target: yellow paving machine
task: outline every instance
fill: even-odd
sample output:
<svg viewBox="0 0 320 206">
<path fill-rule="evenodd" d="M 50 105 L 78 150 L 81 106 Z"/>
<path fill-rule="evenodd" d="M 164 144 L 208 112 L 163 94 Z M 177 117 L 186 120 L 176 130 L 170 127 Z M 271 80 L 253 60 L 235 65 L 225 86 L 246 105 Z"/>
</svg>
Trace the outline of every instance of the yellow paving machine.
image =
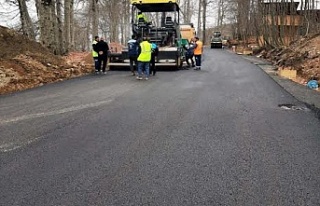
<svg viewBox="0 0 320 206">
<path fill-rule="evenodd" d="M 154 43 L 158 45 L 159 51 L 156 61 L 156 67 L 170 67 L 178 69 L 182 66 L 184 57 L 183 45 L 187 43 L 187 40 L 181 39 L 180 26 L 180 10 L 176 0 L 131 0 L 131 19 L 132 33 L 137 36 L 140 40 L 144 37 L 148 37 L 151 43 Z M 109 60 L 109 65 L 110 69 L 117 67 L 125 67 L 129 66 L 128 49 L 124 48 L 121 53 L 111 53 Z M 141 13 L 146 17 L 143 18 L 138 18 Z M 149 21 L 150 18 L 154 21 Z"/>
</svg>

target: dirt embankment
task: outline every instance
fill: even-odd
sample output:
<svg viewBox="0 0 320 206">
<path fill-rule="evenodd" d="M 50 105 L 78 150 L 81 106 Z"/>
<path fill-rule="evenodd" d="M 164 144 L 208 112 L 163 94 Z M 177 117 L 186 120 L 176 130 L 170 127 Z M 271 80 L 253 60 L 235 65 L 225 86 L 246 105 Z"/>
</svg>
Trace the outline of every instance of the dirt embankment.
<svg viewBox="0 0 320 206">
<path fill-rule="evenodd" d="M 92 59 L 90 53 L 71 53 L 67 56 L 63 57 L 54 55 L 48 50 L 40 45 L 39 43 L 32 41 L 10 29 L 0 26 L 0 94 L 11 93 L 9 92 L 19 91 L 49 83 L 60 81 L 68 79 L 92 72 L 93 68 L 92 63 Z"/>
<path fill-rule="evenodd" d="M 284 48 L 280 48 L 274 49 L 268 52 L 264 52 L 260 55 L 265 58 L 271 60 L 277 66 L 278 70 L 288 69 L 297 71 L 298 79 L 299 83 L 303 83 L 304 84 L 308 81 L 313 79 L 319 82 L 320 78 L 320 34 L 318 34 L 307 38 L 303 38 L 298 41 L 294 42 L 288 47 Z"/>
</svg>

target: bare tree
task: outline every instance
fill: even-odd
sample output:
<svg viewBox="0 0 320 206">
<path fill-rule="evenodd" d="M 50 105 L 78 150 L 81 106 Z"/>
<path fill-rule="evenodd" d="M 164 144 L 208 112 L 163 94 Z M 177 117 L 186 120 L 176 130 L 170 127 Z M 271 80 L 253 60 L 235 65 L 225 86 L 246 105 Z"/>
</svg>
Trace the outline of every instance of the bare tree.
<svg viewBox="0 0 320 206">
<path fill-rule="evenodd" d="M 24 0 L 18 0 L 19 9 L 21 22 L 21 25 L 24 36 L 25 35 L 31 39 L 35 40 L 35 36 L 36 37 L 32 21 L 30 17 L 26 3 L 26 1 Z"/>
<path fill-rule="evenodd" d="M 233 32 L 236 37 L 245 41 L 250 38 L 255 37 L 257 41 L 263 38 L 266 44 L 276 47 L 280 46 L 289 41 L 294 40 L 298 28 L 295 17 L 299 13 L 303 18 L 303 33 L 307 35 L 319 32 L 320 26 L 317 19 L 319 17 L 315 11 L 317 0 L 306 0 L 301 2 L 301 11 L 296 11 L 294 0 L 197 0 L 179 0 L 184 23 L 190 23 L 193 18 L 197 25 L 197 31 L 205 44 L 213 29 L 207 31 L 207 27 L 212 23 L 211 19 L 215 16 L 216 22 L 216 26 L 215 30 L 222 30 L 228 24 L 234 29 Z M 76 49 L 87 50 L 90 46 L 92 37 L 99 34 L 106 36 L 111 41 L 125 43 L 131 33 L 130 18 L 130 1 L 125 0 L 36 0 L 37 10 L 39 20 L 38 24 L 40 31 L 40 42 L 49 48 L 55 53 L 60 54 Z M 31 38 L 35 39 L 35 33 L 26 3 L 28 1 L 18 0 L 10 0 L 10 2 L 14 2 L 19 8 L 22 32 Z M 78 5 L 83 3 L 83 8 L 77 12 L 76 17 L 74 11 L 74 4 Z M 156 25 L 159 24 L 159 16 L 155 15 L 149 17 Z M 82 35 L 74 35 L 75 33 Z"/>
<path fill-rule="evenodd" d="M 119 9 L 121 9 L 121 13 L 123 13 L 121 20 L 121 26 L 120 30 L 121 36 L 121 43 L 124 44 L 125 44 L 131 33 L 130 18 L 131 14 L 130 9 L 130 2 L 126 0 L 122 0 L 122 7 Z M 157 17 L 156 19 L 158 19 Z"/>
<path fill-rule="evenodd" d="M 194 12 L 194 2 L 191 0 L 183 0 L 185 1 L 180 1 L 180 7 L 182 8 L 183 18 L 184 23 L 192 23 L 192 17 L 194 13 L 193 10 Z"/>
<path fill-rule="evenodd" d="M 202 6 L 203 10 L 202 17 L 202 33 L 203 31 L 202 35 L 203 43 L 206 44 L 206 23 L 207 11 L 207 7 L 208 1 L 206 0 L 202 0 Z"/>
<path fill-rule="evenodd" d="M 320 1 L 318 0 L 306 0 L 301 2 L 301 15 L 303 16 L 304 22 L 303 20 L 303 25 L 305 32 L 304 36 L 305 35 L 307 35 L 310 33 L 312 34 L 320 32 L 320 13 L 318 8 L 320 4 Z"/>
<path fill-rule="evenodd" d="M 90 2 L 91 4 L 90 6 L 91 10 L 91 14 L 90 12 L 92 19 L 91 18 L 92 22 L 92 37 L 96 36 L 97 34 L 98 36 L 98 22 L 99 18 L 97 17 L 99 17 L 98 8 L 98 0 L 91 0 Z"/>
<path fill-rule="evenodd" d="M 74 15 L 73 7 L 74 1 L 72 0 L 64 0 L 64 36 L 65 48 L 67 52 L 73 49 L 74 45 L 74 41 L 73 25 L 73 13 Z"/>
<path fill-rule="evenodd" d="M 201 18 L 202 4 L 202 0 L 199 0 L 198 8 L 198 12 L 197 17 L 198 17 L 197 28 L 197 32 L 199 36 L 201 29 Z"/>
<path fill-rule="evenodd" d="M 61 0 L 56 0 L 56 9 L 57 27 L 56 29 L 58 33 L 57 34 L 57 40 L 56 44 L 58 45 L 57 49 L 59 54 L 63 54 L 66 53 L 66 48 L 63 46 L 66 44 L 66 40 L 63 37 L 63 32 L 62 15 L 62 4 Z"/>
<path fill-rule="evenodd" d="M 55 10 L 55 5 L 56 1 L 54 0 L 36 0 L 36 4 L 37 12 L 39 20 L 40 38 L 40 43 L 51 50 L 54 54 L 59 54 L 59 49 L 57 44 L 58 40 L 57 35 L 57 20 Z"/>
</svg>

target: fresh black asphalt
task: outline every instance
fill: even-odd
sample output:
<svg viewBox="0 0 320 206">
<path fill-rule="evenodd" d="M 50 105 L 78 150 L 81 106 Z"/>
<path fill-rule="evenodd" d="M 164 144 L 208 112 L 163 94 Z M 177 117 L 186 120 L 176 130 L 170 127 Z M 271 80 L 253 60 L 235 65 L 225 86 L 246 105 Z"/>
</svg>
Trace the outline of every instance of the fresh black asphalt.
<svg viewBox="0 0 320 206">
<path fill-rule="evenodd" d="M 215 49 L 207 49 L 204 56 L 202 70 L 161 71 L 147 81 L 139 81 L 130 75 L 130 71 L 112 71 L 103 76 L 91 75 L 12 94 L 0 96 L 0 206 L 46 206 L 50 205 L 69 206 L 118 206 L 123 205 L 134 206 L 138 205 L 203 206 L 207 205 L 242 206 L 273 205 L 277 206 L 320 205 L 320 123 L 314 112 L 284 89 L 255 64 L 225 50 Z M 299 110 L 279 108 L 280 104 L 290 104 L 303 109 Z"/>
</svg>

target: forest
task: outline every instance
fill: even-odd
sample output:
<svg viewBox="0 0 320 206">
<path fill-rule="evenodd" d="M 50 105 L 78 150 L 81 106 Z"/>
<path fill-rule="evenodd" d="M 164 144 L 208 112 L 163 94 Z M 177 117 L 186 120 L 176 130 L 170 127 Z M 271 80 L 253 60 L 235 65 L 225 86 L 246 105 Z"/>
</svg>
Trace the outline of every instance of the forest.
<svg viewBox="0 0 320 206">
<path fill-rule="evenodd" d="M 316 34 L 320 32 L 320 13 L 317 9 L 320 5 L 319 1 L 315 0 L 307 0 L 300 2 L 291 0 L 182 0 L 178 1 L 180 6 L 182 23 L 192 23 L 196 26 L 197 34 L 207 45 L 214 30 L 215 31 L 220 30 L 227 38 L 243 42 L 255 40 L 261 47 L 276 48 L 287 44 L 304 36 L 308 36 Z M 12 27 L 24 35 L 33 40 L 37 40 L 55 54 L 65 54 L 71 51 L 86 51 L 90 50 L 90 46 L 93 36 L 98 35 L 105 36 L 109 42 L 117 42 L 124 44 L 131 35 L 130 17 L 131 19 L 130 0 L 6 0 L 1 6 L 9 5 L 17 7 L 13 12 L 20 19 Z M 31 18 L 30 11 L 35 12 L 31 8 L 35 8 L 36 18 Z M 158 21 L 157 16 L 149 16 L 154 23 Z M 297 25 L 294 21 L 298 21 L 299 29 Z M 4 16 L 3 11 L 0 16 Z"/>
</svg>

